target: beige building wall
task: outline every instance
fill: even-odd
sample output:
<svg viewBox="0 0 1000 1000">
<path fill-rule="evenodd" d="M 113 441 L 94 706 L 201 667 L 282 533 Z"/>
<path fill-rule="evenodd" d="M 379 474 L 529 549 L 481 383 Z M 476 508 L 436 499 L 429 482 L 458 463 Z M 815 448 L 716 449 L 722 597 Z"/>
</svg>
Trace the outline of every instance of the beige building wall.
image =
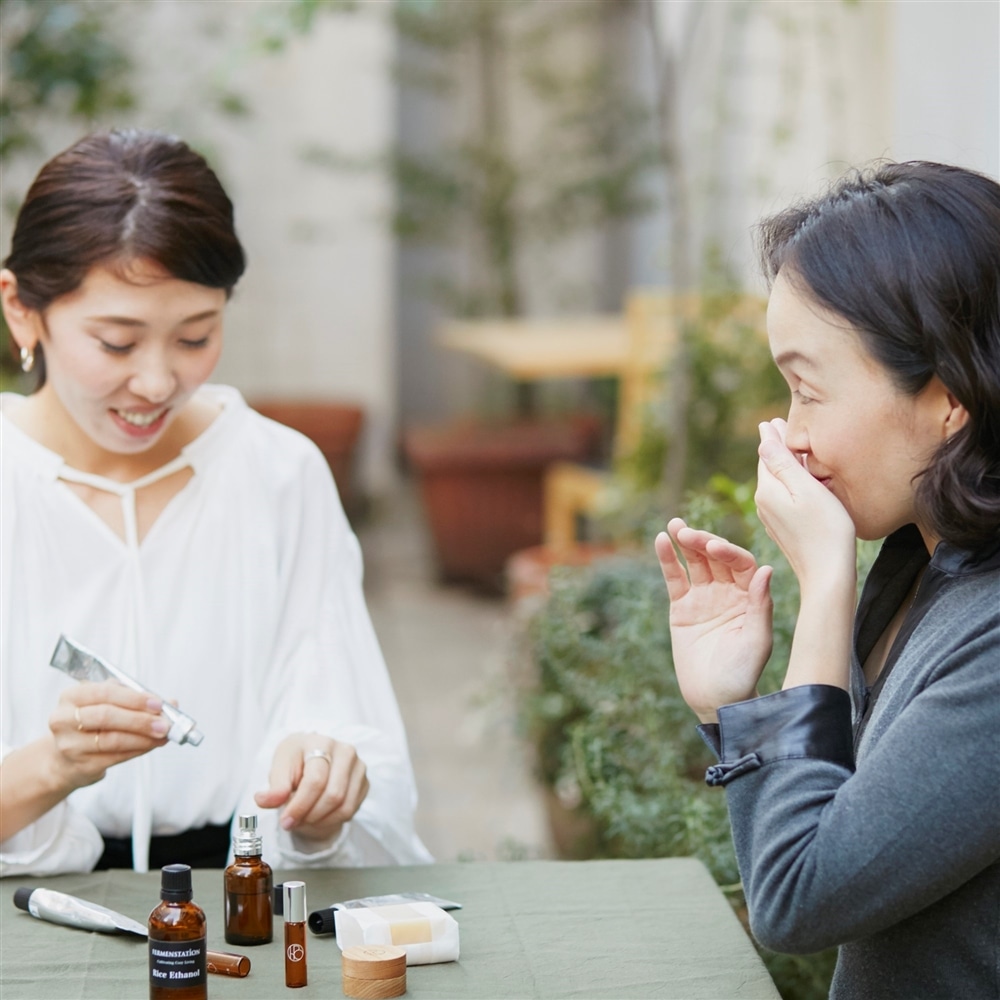
<svg viewBox="0 0 1000 1000">
<path fill-rule="evenodd" d="M 162 100 L 184 128 L 183 114 L 198 111 L 199 89 L 216 84 L 243 94 L 252 113 L 247 119 L 201 114 L 190 129 L 213 147 L 236 205 L 239 230 L 248 252 L 249 268 L 231 305 L 227 345 L 218 376 L 249 394 L 329 398 L 361 403 L 367 418 L 359 469 L 362 485 L 374 494 L 386 490 L 393 478 L 391 455 L 395 420 L 395 355 L 391 236 L 385 224 L 391 205 L 391 185 L 380 170 L 337 171 L 309 165 L 303 155 L 308 148 L 334 146 L 350 158 L 373 158 L 392 142 L 391 26 L 380 16 L 321 16 L 309 36 L 292 35 L 283 51 L 263 56 L 255 46 L 257 33 L 267 30 L 270 4 L 250 2 L 211 4 L 156 0 L 145 18 L 148 83 L 146 104 L 154 108 L 162 87 Z M 188 28 L 199 6 L 215 20 L 227 43 Z M 204 52 L 201 74 L 178 74 L 177 66 L 199 67 L 198 47 Z M 179 103 L 175 87 L 189 90 Z"/>
<path fill-rule="evenodd" d="M 724 0 L 706 5 L 692 0 L 657 5 L 662 42 L 677 54 L 682 91 L 682 118 L 693 230 L 701 254 L 712 244 L 723 264 L 745 286 L 763 291 L 752 247 L 751 230 L 758 219 L 820 188 L 850 166 L 889 154 L 891 129 L 891 68 L 886 57 L 892 38 L 891 4 L 865 1 L 855 4 L 801 0 Z M 669 283 L 666 264 L 643 275 L 643 283 Z M 666 262 L 666 252 L 652 244 L 646 260 Z M 660 222 L 661 245 L 667 240 L 668 223 Z"/>
<path fill-rule="evenodd" d="M 798 0 L 722 0 L 706 5 L 697 0 L 672 0 L 657 6 L 661 36 L 680 53 L 684 99 L 684 122 L 696 236 L 700 241 L 715 240 L 727 265 L 751 287 L 758 282 L 749 234 L 756 219 L 818 190 L 849 167 L 880 159 L 939 159 L 1000 176 L 1000 4 L 995 0 L 860 0 L 856 3 Z M 664 256 L 666 223 L 658 219 L 658 237 L 647 223 L 644 284 L 665 279 Z"/>
<path fill-rule="evenodd" d="M 896 0 L 892 5 L 894 16 L 893 47 L 891 53 L 893 72 L 893 124 L 892 151 L 895 159 L 937 159 L 979 170 L 1000 180 L 1000 2 L 996 0 Z"/>
</svg>

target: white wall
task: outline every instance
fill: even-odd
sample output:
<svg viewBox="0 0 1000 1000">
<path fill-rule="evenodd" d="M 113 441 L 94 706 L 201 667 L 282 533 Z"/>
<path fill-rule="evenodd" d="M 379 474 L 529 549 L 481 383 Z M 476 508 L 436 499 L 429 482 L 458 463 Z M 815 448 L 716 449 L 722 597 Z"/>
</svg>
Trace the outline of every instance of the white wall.
<svg viewBox="0 0 1000 1000">
<path fill-rule="evenodd" d="M 892 154 L 895 159 L 929 159 L 956 163 L 1000 178 L 1000 2 L 996 0 L 896 0 L 892 5 L 894 17 L 893 74 L 894 81 Z"/>
<path fill-rule="evenodd" d="M 816 192 L 851 165 L 888 155 L 891 135 L 890 67 L 886 56 L 891 36 L 890 4 L 869 0 L 856 4 L 799 0 L 717 0 L 707 5 L 698 0 L 675 0 L 657 5 L 658 28 L 664 44 L 677 52 L 682 65 L 682 115 L 695 245 L 715 242 L 725 265 L 747 287 L 763 290 L 752 247 L 751 230 L 757 219 Z M 644 251 L 637 254 L 636 284 L 669 284 L 666 243 L 670 223 L 662 215 L 645 220 L 636 230 Z"/>
<path fill-rule="evenodd" d="M 801 0 L 718 0 L 700 7 L 698 29 L 682 48 L 689 56 L 684 111 L 692 180 L 692 196 L 699 237 L 719 236 L 727 262 L 751 284 L 756 280 L 749 233 L 755 220 L 801 197 L 814 194 L 848 167 L 881 158 L 944 160 L 1000 177 L 1000 2 L 996 0 L 863 0 L 855 4 Z M 663 217 L 647 220 L 639 230 L 646 251 L 639 254 L 638 283 L 664 283 Z M 661 32 L 668 44 L 678 45 L 684 22 L 701 0 L 674 0 L 659 5 Z"/>
<path fill-rule="evenodd" d="M 361 18 L 326 18 L 311 38 L 296 40 L 283 55 L 257 63 L 245 85 L 255 112 L 251 129 L 233 129 L 220 153 L 230 179 L 251 266 L 232 305 L 231 342 L 220 373 L 249 393 L 328 397 L 362 403 L 368 420 L 360 478 L 372 492 L 384 491 L 391 479 L 392 438 L 395 422 L 395 352 L 391 236 L 385 223 L 391 201 L 390 185 L 380 171 L 338 172 L 302 165 L 301 150 L 311 144 L 334 145 L 355 156 L 380 152 L 390 145 L 393 115 L 389 64 L 391 37 L 384 21 Z"/>
</svg>

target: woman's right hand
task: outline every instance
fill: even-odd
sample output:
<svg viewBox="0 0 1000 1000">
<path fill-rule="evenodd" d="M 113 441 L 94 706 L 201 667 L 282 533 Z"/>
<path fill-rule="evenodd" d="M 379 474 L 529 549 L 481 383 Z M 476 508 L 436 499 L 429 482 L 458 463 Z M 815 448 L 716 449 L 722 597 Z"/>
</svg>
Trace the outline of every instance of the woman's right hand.
<svg viewBox="0 0 1000 1000">
<path fill-rule="evenodd" d="M 101 682 L 82 682 L 65 689 L 48 723 L 54 742 L 54 767 L 56 779 L 66 786 L 67 793 L 100 780 L 108 768 L 164 745 L 171 724 L 161 713 L 162 701 L 110 680 Z"/>
<path fill-rule="evenodd" d="M 76 789 L 99 781 L 109 768 L 165 744 L 170 724 L 161 714 L 162 701 L 142 692 L 137 692 L 114 681 L 78 683 L 64 690 L 49 720 L 50 734 L 11 750 L 4 756 L 0 769 L 3 794 L 0 798 L 0 843 L 16 835 L 64 800 Z"/>
<path fill-rule="evenodd" d="M 667 524 L 667 532 L 656 536 L 655 547 L 668 590 L 673 658 L 682 696 L 702 722 L 715 722 L 719 706 L 755 697 L 757 683 L 770 655 L 773 643 L 772 622 L 773 608 L 769 590 L 771 566 L 758 567 L 751 553 L 714 534 L 689 528 L 681 518 L 674 518 Z M 678 558 L 674 543 L 685 558 L 686 570 Z"/>
</svg>

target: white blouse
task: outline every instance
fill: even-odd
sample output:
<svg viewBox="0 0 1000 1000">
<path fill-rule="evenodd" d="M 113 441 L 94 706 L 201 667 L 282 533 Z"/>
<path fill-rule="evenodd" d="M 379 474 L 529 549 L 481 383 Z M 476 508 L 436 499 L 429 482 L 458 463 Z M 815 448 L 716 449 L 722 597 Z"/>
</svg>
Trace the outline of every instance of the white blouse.
<svg viewBox="0 0 1000 1000">
<path fill-rule="evenodd" d="M 1 414 L 21 398 L 10 393 L 0 396 L 0 738 L 3 755 L 44 735 L 61 690 L 74 682 L 48 664 L 60 633 L 111 661 L 165 699 L 176 699 L 205 736 L 200 746 L 170 744 L 108 770 L 103 780 L 75 792 L 29 827 L 0 844 L 0 876 L 90 871 L 104 849 L 100 834 L 132 837 L 136 870 L 148 869 L 148 837 L 227 822 L 241 811 L 259 814 L 266 860 L 283 867 L 418 863 L 432 860 L 413 827 L 416 792 L 402 720 L 363 597 L 360 547 L 346 520 L 326 462 L 309 439 L 252 411 L 233 388 L 207 385 L 200 390 L 224 407 L 210 427 L 182 451 L 181 462 L 195 473 L 154 522 L 141 544 L 127 528 L 134 509 L 134 485 L 101 480 L 104 489 L 121 494 L 128 538 L 121 539 L 63 480 L 83 478 Z M 267 787 L 272 753 L 283 738 L 296 731 L 315 731 L 354 745 L 367 768 L 371 788 L 364 804 L 333 843 L 312 854 L 298 850 L 295 836 L 279 829 L 278 810 L 260 810 L 252 794 Z"/>
</svg>

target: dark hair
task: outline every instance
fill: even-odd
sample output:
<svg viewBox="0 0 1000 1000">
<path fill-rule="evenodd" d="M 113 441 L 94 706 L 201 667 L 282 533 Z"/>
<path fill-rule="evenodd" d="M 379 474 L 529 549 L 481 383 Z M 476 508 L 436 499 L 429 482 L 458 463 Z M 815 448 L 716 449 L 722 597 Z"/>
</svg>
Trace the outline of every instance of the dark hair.
<svg viewBox="0 0 1000 1000">
<path fill-rule="evenodd" d="M 940 538 L 972 551 L 1000 538 L 1000 184 L 984 175 L 953 166 L 917 161 L 885 164 L 852 173 L 835 184 L 827 194 L 766 219 L 758 226 L 758 245 L 765 274 L 772 282 L 780 269 L 794 281 L 801 282 L 818 303 L 847 319 L 902 392 L 916 396 L 935 374 L 970 414 L 968 422 L 940 446 L 915 486 L 919 513 Z"/>
<path fill-rule="evenodd" d="M 18 214 L 9 255 L 4 263 L 17 277 L 18 296 L 25 306 L 42 312 L 56 299 L 77 289 L 94 266 L 107 266 L 124 273 L 129 263 L 141 259 L 153 260 L 175 278 L 231 292 L 246 266 L 244 253 L 234 228 L 233 205 L 207 161 L 178 138 L 154 132 L 129 129 L 90 134 L 47 162 L 32 183 Z M 44 380 L 43 358 L 38 356 L 39 386 Z"/>
</svg>

